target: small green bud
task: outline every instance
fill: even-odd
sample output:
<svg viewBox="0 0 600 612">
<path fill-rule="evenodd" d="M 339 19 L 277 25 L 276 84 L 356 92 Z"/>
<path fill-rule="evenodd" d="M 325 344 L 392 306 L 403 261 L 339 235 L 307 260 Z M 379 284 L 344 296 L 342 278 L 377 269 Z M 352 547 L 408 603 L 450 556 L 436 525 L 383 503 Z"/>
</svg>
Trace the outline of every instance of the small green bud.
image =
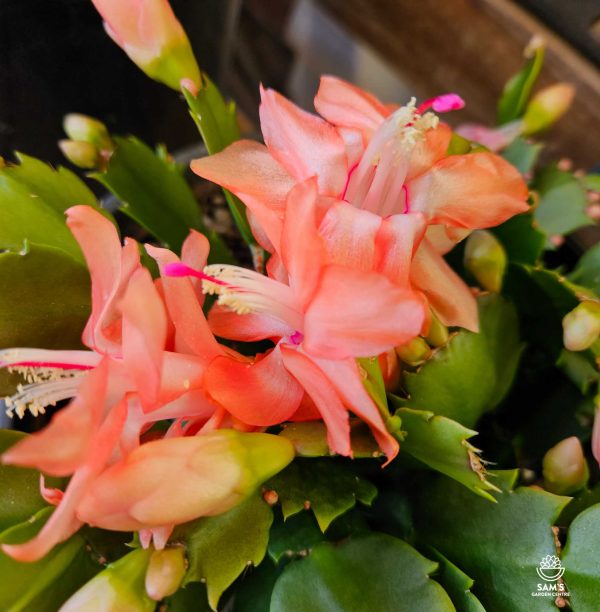
<svg viewBox="0 0 600 612">
<path fill-rule="evenodd" d="M 563 340 L 565 348 L 572 351 L 581 351 L 585 350 L 594 344 L 600 334 L 600 303 L 593 301 L 584 301 L 564 317 L 562 322 L 563 326 Z"/>
<path fill-rule="evenodd" d="M 99 165 L 100 157 L 97 148 L 92 144 L 88 142 L 63 139 L 59 141 L 58 146 L 66 158 L 77 167 L 84 169 L 94 169 Z"/>
<path fill-rule="evenodd" d="M 147 596 L 144 586 L 144 579 L 152 550 L 137 549 L 110 565 L 85 584 L 62 605 L 61 612 L 80 612 L 84 610 L 101 610 L 105 612 L 122 612 L 126 610 L 134 610 L 138 612 L 153 612 L 156 603 Z"/>
<path fill-rule="evenodd" d="M 543 466 L 544 486 L 550 492 L 561 495 L 568 495 L 583 488 L 587 483 L 589 476 L 589 472 L 581 444 L 578 438 L 574 436 L 564 439 L 546 453 L 543 459 Z"/>
<path fill-rule="evenodd" d="M 63 128 L 70 140 L 86 142 L 94 145 L 96 149 L 103 151 L 110 151 L 114 150 L 114 146 L 107 129 L 105 125 L 97 119 L 81 114 L 72 113 L 65 116 L 63 122 Z"/>
<path fill-rule="evenodd" d="M 434 347 L 439 347 L 444 345 L 448 342 L 449 336 L 448 328 L 443 324 L 435 314 L 431 311 L 431 319 L 429 331 L 426 337 L 427 342 Z"/>
<path fill-rule="evenodd" d="M 571 84 L 565 83 L 559 83 L 545 88 L 536 94 L 531 100 L 528 105 L 522 120 L 521 129 L 522 134 L 528 136 L 544 131 L 550 127 L 555 123 L 567 112 L 571 105 L 575 94 L 575 89 Z"/>
<path fill-rule="evenodd" d="M 184 548 L 180 546 L 176 546 L 161 550 L 157 550 L 152 553 L 148 566 L 145 579 L 145 585 L 146 591 L 150 598 L 156 601 L 160 601 L 164 598 L 173 594 L 177 591 L 182 581 L 186 571 L 186 560 Z"/>
<path fill-rule="evenodd" d="M 507 265 L 507 257 L 503 246 L 493 234 L 486 230 L 478 230 L 470 234 L 465 243 L 464 262 L 465 268 L 470 272 L 484 289 L 494 292 L 500 292 L 504 273 Z"/>
<path fill-rule="evenodd" d="M 416 366 L 425 362 L 431 355 L 431 348 L 422 337 L 415 338 L 407 344 L 400 346 L 395 349 L 400 360 L 411 366 Z"/>
</svg>

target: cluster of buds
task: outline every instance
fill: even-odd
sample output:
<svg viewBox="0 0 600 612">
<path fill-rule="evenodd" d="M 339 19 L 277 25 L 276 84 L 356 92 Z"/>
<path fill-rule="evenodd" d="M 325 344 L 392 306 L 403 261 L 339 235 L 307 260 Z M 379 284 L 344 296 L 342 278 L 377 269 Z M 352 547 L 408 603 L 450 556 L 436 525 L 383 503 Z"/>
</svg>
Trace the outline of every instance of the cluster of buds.
<svg viewBox="0 0 600 612">
<path fill-rule="evenodd" d="M 81 114 L 72 113 L 65 116 L 63 127 L 68 139 L 60 140 L 58 144 L 65 157 L 76 166 L 83 169 L 103 169 L 115 148 L 114 144 L 105 125 L 97 119 Z"/>
</svg>

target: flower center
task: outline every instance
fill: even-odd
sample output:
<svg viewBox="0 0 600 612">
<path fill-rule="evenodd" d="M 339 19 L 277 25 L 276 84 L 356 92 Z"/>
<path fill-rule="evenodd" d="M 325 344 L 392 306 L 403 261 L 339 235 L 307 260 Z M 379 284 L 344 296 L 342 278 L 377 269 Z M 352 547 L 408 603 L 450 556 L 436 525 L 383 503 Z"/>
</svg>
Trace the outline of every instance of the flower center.
<svg viewBox="0 0 600 612">
<path fill-rule="evenodd" d="M 436 128 L 439 123 L 439 118 L 431 112 L 425 112 L 429 107 L 438 112 L 445 112 L 462 108 L 463 102 L 456 94 L 446 94 L 426 101 L 418 107 L 414 98 L 405 106 L 399 108 L 383 122 L 372 138 L 358 165 L 351 171 L 343 198 L 355 207 L 371 211 L 383 217 L 409 211 L 408 191 L 404 185 L 413 151 L 424 138 L 427 131 Z"/>
<path fill-rule="evenodd" d="M 231 265 L 217 264 L 206 266 L 202 272 L 193 269 L 183 264 L 179 263 L 165 266 L 165 273 L 169 276 L 192 276 L 202 279 L 202 291 L 206 294 L 218 296 L 218 304 L 228 308 L 241 315 L 250 314 L 267 314 L 285 323 L 294 330 L 300 330 L 302 326 L 302 314 L 296 307 L 294 295 L 289 286 L 251 270 Z"/>
</svg>

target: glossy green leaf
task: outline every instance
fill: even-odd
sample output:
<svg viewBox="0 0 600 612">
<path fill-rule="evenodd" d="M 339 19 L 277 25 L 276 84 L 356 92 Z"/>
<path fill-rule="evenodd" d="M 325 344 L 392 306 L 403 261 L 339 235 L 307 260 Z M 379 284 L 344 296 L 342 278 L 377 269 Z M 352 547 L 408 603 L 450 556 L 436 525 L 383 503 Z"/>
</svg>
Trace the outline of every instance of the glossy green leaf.
<svg viewBox="0 0 600 612">
<path fill-rule="evenodd" d="M 457 612 L 486 612 L 478 599 L 471 591 L 475 581 L 467 575 L 459 568 L 435 549 L 429 549 L 428 554 L 440 564 L 436 579 L 444 588 L 452 600 Z"/>
<path fill-rule="evenodd" d="M 509 268 L 504 285 L 505 291 L 517 306 L 524 338 L 548 351 L 555 360 L 563 349 L 562 326 L 562 318 L 576 306 L 579 302 L 576 294 L 563 277 L 553 271 L 520 264 L 512 264 Z"/>
<path fill-rule="evenodd" d="M 559 517 L 558 524 L 562 526 L 569 526 L 577 516 L 587 509 L 597 504 L 600 504 L 600 483 L 598 483 L 590 489 L 586 489 L 576 494 L 570 503 L 565 508 Z"/>
<path fill-rule="evenodd" d="M 505 299 L 497 295 L 486 295 L 479 298 L 480 329 L 479 333 L 462 330 L 454 334 L 446 345 L 435 351 L 432 357 L 418 371 L 405 373 L 403 383 L 408 399 L 395 399 L 396 405 L 431 411 L 438 415 L 445 416 L 458 422 L 467 427 L 473 426 L 484 412 L 490 411 L 499 404 L 511 386 L 523 347 L 520 342 L 517 316 L 514 307 Z"/>
<path fill-rule="evenodd" d="M 0 347 L 18 346 L 60 349 L 81 347 L 81 334 L 90 312 L 90 283 L 87 268 L 62 250 L 51 246 L 31 245 L 27 253 L 9 252 L 0 253 Z M 14 387 L 8 383 L 9 379 L 4 373 L 0 378 L 0 393 L 11 393 Z"/>
<path fill-rule="evenodd" d="M 429 577 L 437 568 L 437 564 L 424 557 L 404 541 L 388 535 L 375 533 L 365 536 L 353 538 L 339 545 L 323 544 L 315 547 L 307 558 L 290 563 L 276 582 L 271 601 L 271 612 L 370 612 L 377 610 L 409 610 L 413 612 L 442 612 L 454 610 L 451 600 L 441 586 Z"/>
<path fill-rule="evenodd" d="M 40 476 L 37 470 L 7 465 L 0 465 L 0 532 L 6 533 L 7 529 L 28 519 L 47 506 L 40 494 L 39 481 Z M 25 437 L 23 433 L 11 430 L 0 430 L 0 453 L 4 452 L 14 444 Z M 56 486 L 59 482 L 55 480 L 48 483 L 52 486 Z"/>
<path fill-rule="evenodd" d="M 600 244 L 597 244 L 585 252 L 578 262 L 572 273 L 568 275 L 569 280 L 577 284 L 591 289 L 596 295 L 600 297 Z"/>
<path fill-rule="evenodd" d="M 502 157 L 513 165 L 524 175 L 532 171 L 539 157 L 540 153 L 544 146 L 539 143 L 530 142 L 521 137 L 516 137 L 502 152 Z"/>
<path fill-rule="evenodd" d="M 289 517 L 286 521 L 281 520 L 275 521 L 272 526 L 269 539 L 268 550 L 270 556 L 277 564 L 284 558 L 292 558 L 296 556 L 305 556 L 316 545 L 320 543 L 325 539 L 314 517 L 310 514 L 306 512 L 301 512 Z"/>
<path fill-rule="evenodd" d="M 578 228 L 593 223 L 586 213 L 587 201 L 586 194 L 579 181 L 572 173 L 560 170 L 555 166 L 548 166 L 535 176 L 534 187 L 539 193 L 539 201 L 534 210 L 534 216 L 541 229 L 549 236 L 568 234 Z M 549 248 L 554 248 L 549 242 Z"/>
<path fill-rule="evenodd" d="M 477 433 L 448 418 L 436 415 L 432 412 L 401 407 L 396 414 L 402 418 L 402 428 L 405 434 L 401 447 L 402 452 L 407 452 L 430 467 L 447 475 L 460 482 L 479 495 L 492 501 L 495 501 L 488 491 L 497 491 L 496 487 L 487 480 L 487 472 L 479 456 L 479 450 L 467 441 Z"/>
<path fill-rule="evenodd" d="M 556 364 L 563 372 L 578 388 L 583 395 L 586 395 L 592 386 L 598 382 L 600 378 L 600 374 L 593 361 L 588 358 L 586 354 L 579 352 L 574 352 L 563 350 L 560 355 Z"/>
<path fill-rule="evenodd" d="M 280 435 L 290 440 L 294 446 L 297 455 L 303 457 L 314 457 L 327 456 L 331 454 L 327 440 L 327 429 L 324 423 L 320 421 L 306 421 L 304 422 L 293 422 L 284 424 Z M 383 454 L 367 426 L 361 420 L 351 418 L 350 423 L 352 452 L 355 458 L 376 457 L 382 456 Z"/>
<path fill-rule="evenodd" d="M 116 149 L 111 156 L 106 170 L 92 175 L 113 193 L 122 203 L 122 211 L 136 221 L 168 247 L 178 252 L 190 229 L 195 229 L 205 234 L 211 243 L 211 261 L 231 262 L 231 255 L 220 237 L 214 232 L 207 230 L 203 223 L 199 206 L 186 180 L 172 163 L 158 155 L 141 141 L 133 137 L 125 138 L 115 137 Z"/>
<path fill-rule="evenodd" d="M 326 530 L 334 519 L 353 508 L 357 501 L 370 506 L 377 493 L 376 488 L 368 481 L 360 477 L 339 463 L 329 459 L 297 459 L 264 485 L 277 492 L 285 519 L 308 508 L 312 510 L 322 531 Z"/>
<path fill-rule="evenodd" d="M 236 590 L 233 608 L 233 612 L 269 612 L 272 592 L 274 586 L 279 574 L 278 569 L 269 558 L 266 558 L 260 566 L 252 569 L 244 575 L 240 584 Z"/>
<path fill-rule="evenodd" d="M 172 541 L 180 541 L 185 544 L 190 565 L 183 584 L 197 581 L 206 582 L 208 598 L 211 608 L 215 610 L 222 594 L 250 564 L 259 565 L 265 556 L 273 514 L 270 508 L 259 495 L 253 495 L 237 506 L 225 513 L 212 517 L 202 518 L 177 528 L 172 537 Z"/>
<path fill-rule="evenodd" d="M 166 600 L 166 610 L 169 612 L 209 612 L 211 609 L 208 603 L 205 585 L 197 582 L 186 584 L 186 588 L 181 588 L 171 597 Z"/>
<path fill-rule="evenodd" d="M 597 609 L 600 598 L 600 574 L 598 564 L 598 551 L 600 547 L 600 504 L 596 504 L 583 512 L 574 520 L 569 529 L 566 545 L 562 555 L 562 564 L 565 569 L 564 578 L 570 594 L 569 601 L 573 610 L 577 612 L 584 612 Z"/>
<path fill-rule="evenodd" d="M 506 83 L 501 97 L 498 103 L 497 116 L 497 123 L 501 125 L 519 118 L 524 112 L 533 87 L 543 64 L 544 56 L 544 47 L 540 45 L 532 51 L 531 57 L 527 60 L 523 69 L 516 74 Z"/>
<path fill-rule="evenodd" d="M 62 612 L 78 612 L 82 610 L 97 610 L 151 612 L 155 611 L 156 603 L 147 594 L 145 586 L 145 580 L 148 563 L 153 551 L 151 547 L 147 549 L 137 548 L 108 566 L 86 583 L 65 602 Z"/>
<path fill-rule="evenodd" d="M 79 535 L 75 535 L 65 542 L 57 546 L 41 560 L 31 563 L 18 562 L 0 552 L 0 609 L 15 612 L 31 610 L 57 610 L 67 597 L 89 579 L 97 571 L 85 549 L 85 542 Z M 4 534 L 0 534 L 0 539 L 13 542 L 26 540 L 30 535 L 28 521 L 20 525 L 18 529 L 12 528 L 13 535 L 20 533 L 20 538 L 7 538 Z"/>
<path fill-rule="evenodd" d="M 503 245 L 506 251 L 509 261 L 534 265 L 538 263 L 542 255 L 547 239 L 546 235 L 538 228 L 532 212 L 528 212 L 513 217 L 499 226 L 491 230 Z"/>
<path fill-rule="evenodd" d="M 600 191 L 600 174 L 587 174 L 583 179 L 583 183 L 586 189 L 594 191 Z"/>
<path fill-rule="evenodd" d="M 539 490 L 523 487 L 512 490 L 518 472 L 497 472 L 496 482 L 504 491 L 496 496 L 498 503 L 492 504 L 471 494 L 452 480 L 444 478 L 421 491 L 415 512 L 419 541 L 435 548 L 474 580 L 473 592 L 487 610 L 525 611 L 554 609 L 552 598 L 532 598 L 531 593 L 535 591 L 539 578 L 536 571 L 541 559 L 548 554 L 557 554 L 552 528 L 557 517 L 569 498 L 561 497 Z"/>
</svg>

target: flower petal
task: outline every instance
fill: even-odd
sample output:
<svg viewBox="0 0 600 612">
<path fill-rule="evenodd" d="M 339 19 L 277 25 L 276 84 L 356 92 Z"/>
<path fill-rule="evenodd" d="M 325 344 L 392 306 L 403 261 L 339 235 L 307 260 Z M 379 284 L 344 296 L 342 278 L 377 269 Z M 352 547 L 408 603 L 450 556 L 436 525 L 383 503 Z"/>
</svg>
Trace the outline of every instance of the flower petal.
<svg viewBox="0 0 600 612">
<path fill-rule="evenodd" d="M 293 334 L 295 330 L 279 319 L 266 314 L 260 314 L 252 313 L 241 315 L 226 307 L 214 304 L 209 313 L 208 320 L 211 330 L 216 336 L 233 340 L 252 342 L 266 339 L 279 338 Z"/>
<path fill-rule="evenodd" d="M 514 215 L 528 210 L 527 198 L 529 190 L 516 168 L 498 156 L 490 153 L 473 153 L 447 157 L 436 164 L 428 171 L 408 183 L 410 211 L 423 213 L 431 224 L 439 223 L 468 228 L 484 228 L 497 225 Z"/>
<path fill-rule="evenodd" d="M 422 239 L 426 229 L 426 223 L 424 217 L 419 213 L 409 213 L 390 216 L 382 221 L 380 230 L 376 237 L 377 260 L 376 270 L 383 274 L 393 283 L 402 287 L 408 287 L 412 259 Z"/>
<path fill-rule="evenodd" d="M 357 364 L 353 359 L 349 359 L 336 361 L 332 360 L 315 358 L 313 360 L 325 374 L 336 390 L 347 408 L 369 425 L 374 436 L 380 447 L 386 455 L 389 463 L 397 454 L 399 449 L 398 441 L 390 434 L 376 405 L 367 392 L 363 384 L 362 377 Z"/>
<path fill-rule="evenodd" d="M 177 256 L 169 250 L 146 245 L 146 249 L 150 256 L 154 258 L 160 269 L 166 301 L 168 311 L 176 330 L 176 342 L 175 347 L 177 351 L 189 353 L 199 356 L 208 363 L 214 356 L 222 352 L 219 346 L 210 330 L 202 309 L 202 302 L 198 296 L 199 287 L 194 286 L 193 281 L 190 277 L 174 277 L 163 274 L 163 270 L 167 265 L 180 262 Z M 204 252 L 202 252 L 195 263 L 202 263 Z M 191 259 L 186 247 L 184 252 Z"/>
<path fill-rule="evenodd" d="M 334 452 L 344 456 L 352 456 L 350 437 L 349 415 L 347 411 L 330 382 L 315 363 L 296 349 L 282 345 L 281 352 L 285 366 L 288 370 L 299 382 L 315 404 L 327 428 L 327 438 L 330 449 Z"/>
<path fill-rule="evenodd" d="M 302 398 L 303 390 L 293 377 L 289 374 L 283 364 L 280 350 L 278 346 L 253 363 L 238 360 L 231 357 L 217 357 L 210 365 L 206 374 L 206 387 L 211 396 L 234 416 L 247 424 L 261 426 L 271 426 L 285 421 L 296 411 Z"/>
<path fill-rule="evenodd" d="M 345 202 L 339 202 L 332 206 L 325 215 L 318 230 L 325 242 L 329 262 L 365 271 L 372 270 L 375 264 L 375 240 L 380 228 L 382 221 L 380 216 L 368 211 L 359 209 Z"/>
<path fill-rule="evenodd" d="M 416 294 L 393 284 L 381 274 L 334 266 L 329 266 L 324 270 L 320 286 L 305 315 L 303 346 L 309 354 L 335 359 L 376 355 L 396 346 L 407 342 L 419 334 L 424 320 L 424 304 Z"/>
<path fill-rule="evenodd" d="M 366 143 L 373 133 L 393 110 L 382 103 L 372 94 L 335 76 L 325 75 L 321 78 L 319 88 L 314 101 L 317 112 L 329 122 L 339 127 L 360 129 L 364 139 Z"/>
<path fill-rule="evenodd" d="M 304 307 L 313 295 L 321 273 L 321 269 L 325 256 L 324 244 L 317 230 L 316 221 L 317 184 L 314 178 L 299 184 L 290 192 L 287 202 L 281 244 L 281 258 L 289 277 L 289 283 L 298 301 L 300 309 Z"/>
<path fill-rule="evenodd" d="M 105 217 L 89 206 L 76 206 L 67 210 L 67 223 L 82 249 L 90 272 L 92 285 L 92 312 L 83 334 L 83 340 L 86 345 L 103 353 L 120 354 L 121 322 L 118 304 L 124 293 L 130 276 L 139 265 L 139 255 L 136 241 L 128 241 L 122 249 L 116 227 Z"/>
<path fill-rule="evenodd" d="M 451 127 L 441 122 L 437 127 L 426 131 L 424 139 L 415 146 L 411 154 L 407 176 L 407 181 L 411 180 L 415 178 L 431 168 L 434 164 L 446 157 L 446 156 L 452 133 Z"/>
<path fill-rule="evenodd" d="M 468 287 L 429 243 L 426 238 L 421 244 L 413 260 L 411 279 L 413 285 L 424 293 L 440 320 L 446 325 L 463 327 L 472 331 L 478 331 L 478 312 L 476 300 Z"/>
<path fill-rule="evenodd" d="M 123 361 L 127 370 L 132 377 L 143 406 L 147 408 L 157 401 L 160 385 L 163 354 L 167 337 L 167 318 L 163 302 L 147 269 L 141 268 L 132 275 L 121 305 L 123 316 Z"/>
<path fill-rule="evenodd" d="M 271 154 L 296 180 L 302 181 L 316 175 L 318 179 L 320 192 L 326 195 L 339 196 L 345 185 L 347 174 L 347 161 L 344 142 L 334 127 L 319 117 L 304 111 L 273 90 L 261 88 L 261 100 L 260 113 L 261 127 L 265 142 Z"/>
</svg>

